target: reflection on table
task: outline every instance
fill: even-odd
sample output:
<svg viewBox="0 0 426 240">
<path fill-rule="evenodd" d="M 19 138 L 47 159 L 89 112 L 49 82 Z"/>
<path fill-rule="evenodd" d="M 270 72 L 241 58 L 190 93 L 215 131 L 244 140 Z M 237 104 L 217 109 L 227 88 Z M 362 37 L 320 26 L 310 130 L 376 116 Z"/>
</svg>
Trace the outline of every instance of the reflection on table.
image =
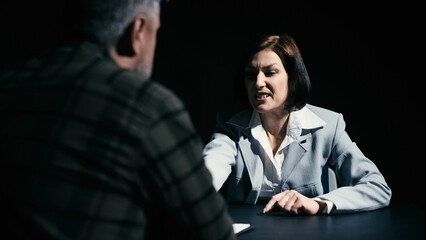
<svg viewBox="0 0 426 240">
<path fill-rule="evenodd" d="M 253 229 L 238 235 L 238 239 L 260 239 L 264 240 L 273 239 L 296 239 L 300 240 L 315 239 L 363 239 L 426 239 L 426 213 L 417 211 L 412 208 L 396 207 L 389 207 L 373 211 L 347 214 L 304 216 L 289 215 L 283 212 L 274 212 L 262 214 L 263 205 L 229 205 L 229 211 L 235 223 L 248 223 L 252 225 Z"/>
</svg>

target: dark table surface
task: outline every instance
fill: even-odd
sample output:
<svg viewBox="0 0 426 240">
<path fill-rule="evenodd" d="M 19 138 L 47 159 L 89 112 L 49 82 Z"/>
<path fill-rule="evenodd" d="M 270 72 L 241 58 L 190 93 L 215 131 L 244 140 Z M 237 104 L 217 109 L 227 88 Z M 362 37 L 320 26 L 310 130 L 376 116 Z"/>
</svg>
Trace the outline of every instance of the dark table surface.
<svg viewBox="0 0 426 240">
<path fill-rule="evenodd" d="M 252 229 L 238 235 L 238 239 L 259 239 L 263 240 L 276 239 L 296 239 L 300 240 L 313 239 L 358 239 L 362 240 L 369 239 L 426 239 L 426 213 L 418 211 L 414 208 L 394 206 L 372 211 L 347 214 L 304 216 L 289 215 L 282 212 L 275 212 L 262 214 L 263 205 L 229 205 L 229 211 L 235 223 L 248 223 L 252 225 Z"/>
</svg>

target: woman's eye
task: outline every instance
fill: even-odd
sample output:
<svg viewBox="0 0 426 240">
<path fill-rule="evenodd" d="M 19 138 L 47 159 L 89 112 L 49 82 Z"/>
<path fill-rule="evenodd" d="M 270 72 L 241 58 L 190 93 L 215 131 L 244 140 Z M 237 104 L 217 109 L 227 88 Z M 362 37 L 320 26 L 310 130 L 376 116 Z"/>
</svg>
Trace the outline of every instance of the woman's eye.
<svg viewBox="0 0 426 240">
<path fill-rule="evenodd" d="M 271 76 L 277 73 L 276 71 L 269 71 L 264 74 L 267 76 Z"/>
</svg>

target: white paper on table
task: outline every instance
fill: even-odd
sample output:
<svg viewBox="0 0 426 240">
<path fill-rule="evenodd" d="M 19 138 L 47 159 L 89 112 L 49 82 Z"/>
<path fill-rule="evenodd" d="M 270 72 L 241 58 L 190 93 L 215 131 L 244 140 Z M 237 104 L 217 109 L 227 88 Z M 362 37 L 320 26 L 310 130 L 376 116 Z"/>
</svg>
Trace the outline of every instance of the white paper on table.
<svg viewBox="0 0 426 240">
<path fill-rule="evenodd" d="M 250 224 L 240 223 L 234 223 L 233 225 L 234 233 L 237 234 L 244 231 L 249 229 L 250 228 Z"/>
</svg>

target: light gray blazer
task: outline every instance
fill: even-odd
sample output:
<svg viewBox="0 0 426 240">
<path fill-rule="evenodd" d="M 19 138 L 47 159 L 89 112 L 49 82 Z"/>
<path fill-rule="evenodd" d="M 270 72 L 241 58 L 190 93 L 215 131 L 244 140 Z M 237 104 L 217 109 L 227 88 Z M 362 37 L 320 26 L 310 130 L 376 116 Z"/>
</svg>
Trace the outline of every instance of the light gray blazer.
<svg viewBox="0 0 426 240">
<path fill-rule="evenodd" d="M 301 135 L 289 146 L 282 170 L 282 191 L 293 189 L 308 197 L 317 197 L 334 203 L 333 213 L 364 211 L 376 209 L 390 205 L 391 191 L 382 175 L 373 162 L 366 158 L 354 142 L 352 142 L 345 130 L 345 123 L 342 115 L 332 111 L 306 104 L 306 107 L 328 124 L 316 129 L 303 129 Z M 206 165 L 213 177 L 213 183 L 218 190 L 228 178 L 228 202 L 233 203 L 257 203 L 263 179 L 263 164 L 257 151 L 251 144 L 255 140 L 251 134 L 250 122 L 253 109 L 248 109 L 235 115 L 229 115 L 229 113 L 219 113 L 217 117 L 217 125 L 211 140 L 205 147 L 203 153 Z M 322 169 L 326 166 L 334 170 L 340 187 L 328 193 L 324 193 L 324 189 L 321 179 Z"/>
</svg>

